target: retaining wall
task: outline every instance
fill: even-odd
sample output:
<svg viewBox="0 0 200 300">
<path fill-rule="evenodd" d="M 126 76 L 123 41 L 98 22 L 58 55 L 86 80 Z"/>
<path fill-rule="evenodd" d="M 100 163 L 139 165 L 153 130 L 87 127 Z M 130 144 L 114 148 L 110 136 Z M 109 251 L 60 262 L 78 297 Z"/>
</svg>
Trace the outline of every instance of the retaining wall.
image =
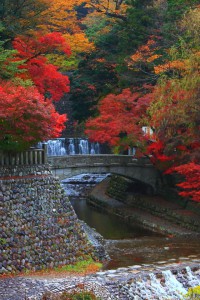
<svg viewBox="0 0 200 300">
<path fill-rule="evenodd" d="M 81 224 L 78 219 L 65 193 L 60 184 L 58 179 L 52 176 L 47 166 L 42 165 L 37 167 L 25 166 L 20 166 L 17 170 L 16 167 L 0 168 L 0 270 L 0 274 L 9 273 L 14 273 L 27 270 L 39 270 L 45 268 L 51 268 L 72 263 L 89 254 L 93 255 L 93 249 L 91 245 L 88 241 Z M 6 177 L 8 171 L 15 175 L 14 177 Z"/>
<path fill-rule="evenodd" d="M 143 186 L 144 190 L 138 193 L 133 191 L 134 192 L 129 192 L 128 189 L 133 183 L 129 179 L 116 175 L 112 175 L 109 181 L 108 188 L 107 186 L 106 194 L 112 198 L 116 199 L 132 207 L 139 208 L 152 214 L 172 222 L 173 223 L 181 225 L 181 226 L 200 233 L 200 221 L 198 208 L 198 204 L 193 201 L 185 200 L 183 198 L 183 205 L 185 202 L 185 208 L 178 203 L 171 201 L 165 200 L 164 197 L 156 196 L 152 196 L 149 192 L 147 187 Z M 190 209 L 196 207 L 196 210 Z"/>
</svg>

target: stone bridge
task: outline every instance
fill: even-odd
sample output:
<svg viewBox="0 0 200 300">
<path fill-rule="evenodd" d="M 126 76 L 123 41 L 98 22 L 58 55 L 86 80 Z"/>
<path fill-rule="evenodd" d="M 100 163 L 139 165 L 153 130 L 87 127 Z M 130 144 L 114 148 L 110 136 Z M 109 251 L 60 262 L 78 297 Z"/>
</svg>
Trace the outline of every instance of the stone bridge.
<svg viewBox="0 0 200 300">
<path fill-rule="evenodd" d="M 103 155 L 82 155 L 56 156 L 48 157 L 48 161 L 51 166 L 52 171 L 54 175 L 59 177 L 61 180 L 85 173 L 110 173 L 125 176 L 129 178 L 138 180 L 143 182 L 153 187 L 155 193 L 157 189 L 157 184 L 159 177 L 159 173 L 153 166 L 147 158 L 137 159 L 131 156 L 125 155 Z"/>
</svg>

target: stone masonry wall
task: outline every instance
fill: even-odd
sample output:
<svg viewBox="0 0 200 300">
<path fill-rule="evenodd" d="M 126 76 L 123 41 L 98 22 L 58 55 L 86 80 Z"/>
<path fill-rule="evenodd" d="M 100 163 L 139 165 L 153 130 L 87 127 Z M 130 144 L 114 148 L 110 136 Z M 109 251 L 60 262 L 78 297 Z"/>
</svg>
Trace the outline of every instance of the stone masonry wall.
<svg viewBox="0 0 200 300">
<path fill-rule="evenodd" d="M 142 186 L 144 189 L 137 192 L 136 188 L 139 183 L 134 184 L 134 182 L 127 178 L 117 175 L 112 175 L 109 179 L 105 193 L 110 197 L 124 203 L 130 207 L 133 207 L 148 212 L 152 215 L 154 215 L 178 225 L 182 227 L 196 232 L 200 232 L 200 221 L 198 208 L 200 208 L 198 203 L 193 202 L 195 201 L 184 200 L 183 198 L 184 207 L 179 204 L 179 201 L 168 200 L 166 196 L 164 199 L 163 195 L 152 195 L 148 192 L 149 187 Z M 132 190 L 128 189 L 132 186 Z"/>
<path fill-rule="evenodd" d="M 130 185 L 133 181 L 127 178 L 120 176 L 116 175 L 112 175 L 109 182 L 106 192 L 106 194 L 112 198 L 116 199 L 123 202 L 126 202 L 127 196 L 127 190 Z"/>
<path fill-rule="evenodd" d="M 39 270 L 45 268 L 51 268 L 72 263 L 89 254 L 93 254 L 93 250 L 91 245 L 88 241 L 81 225 L 68 199 L 57 178 L 53 177 L 46 169 L 41 167 L 38 175 L 24 176 L 13 177 L 13 178 L 0 177 L 0 274 L 9 273 L 14 273 L 29 270 Z M 1 169 L 0 174 L 6 174 Z M 26 173 L 25 166 L 22 174 Z M 31 173 L 29 169 L 27 173 Z"/>
<path fill-rule="evenodd" d="M 26 176 L 29 175 L 52 175 L 51 171 L 48 164 L 44 165 L 29 165 L 25 166 L 21 165 L 17 166 L 1 166 L 0 169 L 0 180 L 5 177 L 9 178 Z"/>
</svg>

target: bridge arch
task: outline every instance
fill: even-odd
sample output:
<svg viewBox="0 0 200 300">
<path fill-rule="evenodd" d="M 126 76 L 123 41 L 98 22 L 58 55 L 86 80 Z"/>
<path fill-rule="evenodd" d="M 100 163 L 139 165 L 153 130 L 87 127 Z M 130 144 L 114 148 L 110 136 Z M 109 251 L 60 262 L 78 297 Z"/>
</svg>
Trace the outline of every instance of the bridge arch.
<svg viewBox="0 0 200 300">
<path fill-rule="evenodd" d="M 54 175 L 59 177 L 61 180 L 85 173 L 108 173 L 120 175 L 127 177 L 131 179 L 135 179 L 145 183 L 151 186 L 156 194 L 157 188 L 157 184 L 159 176 L 158 172 L 150 162 L 147 158 L 135 159 L 134 157 L 126 155 L 105 155 L 84 155 L 54 156 L 48 158 L 48 161 L 51 167 L 51 169 Z"/>
</svg>

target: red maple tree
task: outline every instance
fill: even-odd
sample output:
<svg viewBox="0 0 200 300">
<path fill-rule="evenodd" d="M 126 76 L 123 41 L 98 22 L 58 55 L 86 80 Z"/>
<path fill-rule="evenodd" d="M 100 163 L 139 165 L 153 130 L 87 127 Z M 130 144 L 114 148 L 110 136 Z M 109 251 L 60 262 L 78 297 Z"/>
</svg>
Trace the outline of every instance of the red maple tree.
<svg viewBox="0 0 200 300">
<path fill-rule="evenodd" d="M 185 197 L 189 198 L 188 197 L 197 202 L 200 202 L 200 165 L 193 162 L 190 163 L 178 166 L 174 168 L 173 167 L 173 171 L 177 172 L 182 175 L 184 176 L 184 180 L 180 183 L 176 185 L 182 189 L 183 190 L 178 193 L 182 196 Z"/>
<path fill-rule="evenodd" d="M 53 100 L 58 101 L 64 94 L 69 92 L 69 80 L 68 76 L 64 75 L 58 71 L 58 69 L 56 66 L 49 63 L 47 58 L 45 55 L 56 52 L 62 52 L 69 56 L 71 52 L 69 47 L 64 38 L 59 32 L 54 32 L 41 36 L 38 34 L 35 38 L 31 37 L 24 36 L 18 37 L 14 39 L 13 44 L 14 49 L 18 51 L 14 59 L 24 62 L 20 67 L 21 72 L 17 75 L 23 79 L 31 79 L 34 84 L 38 88 L 39 92 L 48 96 Z"/>
<path fill-rule="evenodd" d="M 38 92 L 37 88 L 33 87 L 14 86 L 12 82 L 0 82 L 0 145 L 3 149 L 20 150 L 27 148 L 31 145 L 38 142 L 58 137 L 64 128 L 64 123 L 67 120 L 66 115 L 60 115 L 56 112 L 53 104 Z"/>
<path fill-rule="evenodd" d="M 119 95 L 111 94 L 107 96 L 100 102 L 99 109 L 99 116 L 93 119 L 88 120 L 86 124 L 86 133 L 92 141 L 97 141 L 103 143 L 107 142 L 112 146 L 117 146 L 126 149 L 130 146 L 137 146 L 142 144 L 146 139 L 146 137 L 142 129 L 142 124 L 140 123 L 142 116 L 144 116 L 151 100 L 151 93 L 147 93 L 143 95 L 138 91 L 133 92 L 129 89 L 124 89 Z"/>
</svg>

